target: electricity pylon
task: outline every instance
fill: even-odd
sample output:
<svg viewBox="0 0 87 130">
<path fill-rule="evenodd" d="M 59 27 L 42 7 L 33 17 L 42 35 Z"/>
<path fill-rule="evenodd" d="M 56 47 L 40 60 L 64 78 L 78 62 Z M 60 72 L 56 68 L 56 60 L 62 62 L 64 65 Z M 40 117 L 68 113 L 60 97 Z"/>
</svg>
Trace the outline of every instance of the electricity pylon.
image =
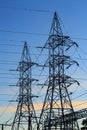
<svg viewBox="0 0 87 130">
<path fill-rule="evenodd" d="M 77 43 L 73 42 L 69 37 L 70 36 L 63 36 L 63 35 L 60 24 L 59 19 L 56 12 L 55 11 L 52 24 L 48 40 L 47 41 L 43 48 L 44 48 L 48 49 L 49 53 L 48 63 L 47 64 L 49 67 L 49 73 L 48 86 L 44 101 L 39 121 L 38 130 L 79 130 L 79 127 L 76 119 L 74 111 L 70 97 L 68 90 L 68 88 L 74 85 L 75 84 L 79 85 L 79 81 L 75 80 L 66 74 L 66 70 L 69 69 L 70 69 L 71 66 L 75 64 L 78 66 L 78 64 L 76 61 L 72 60 L 70 56 L 66 55 L 69 54 L 66 52 L 70 51 L 73 46 L 78 47 Z M 68 114 L 70 114 L 74 116 L 69 116 L 67 117 Z"/>
<path fill-rule="evenodd" d="M 19 65 L 17 69 L 20 73 L 20 76 L 18 84 L 19 88 L 18 104 L 14 119 L 11 130 L 32 130 L 37 129 L 37 123 L 38 125 L 37 119 L 34 108 L 32 99 L 34 96 L 32 95 L 32 91 L 31 89 L 32 83 L 34 80 L 33 78 L 32 80 L 31 68 L 32 70 L 32 65 L 36 64 L 32 62 L 30 57 L 28 47 L 26 42 L 25 42 L 22 54 L 21 59 L 19 63 Z"/>
</svg>

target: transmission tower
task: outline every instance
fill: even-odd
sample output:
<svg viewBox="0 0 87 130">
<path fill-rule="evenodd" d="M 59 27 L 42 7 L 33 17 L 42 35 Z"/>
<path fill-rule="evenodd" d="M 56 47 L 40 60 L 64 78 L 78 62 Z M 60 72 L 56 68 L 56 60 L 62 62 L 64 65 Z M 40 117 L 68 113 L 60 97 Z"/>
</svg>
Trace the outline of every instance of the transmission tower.
<svg viewBox="0 0 87 130">
<path fill-rule="evenodd" d="M 19 65 L 17 69 L 20 73 L 20 76 L 18 84 L 19 88 L 18 104 L 14 119 L 11 130 L 32 130 L 37 129 L 37 123 L 38 125 L 37 119 L 34 108 L 32 98 L 36 96 L 33 96 L 32 93 L 32 89 L 31 91 L 32 81 L 33 83 L 34 79 L 32 79 L 31 71 L 32 67 L 32 65 L 36 64 L 32 62 L 30 57 L 28 47 L 26 42 L 25 42 L 22 54 L 21 59 L 19 63 Z"/>
<path fill-rule="evenodd" d="M 66 71 L 68 68 L 69 70 L 72 65 L 76 64 L 77 67 L 78 65 L 78 63 L 76 61 L 72 60 L 70 56 L 66 55 L 68 51 L 70 51 L 73 46 L 76 47 L 78 47 L 77 43 L 73 42 L 69 37 L 70 36 L 63 36 L 63 35 L 60 24 L 59 19 L 56 12 L 55 11 L 52 24 L 48 40 L 47 41 L 43 48 L 44 48 L 48 49 L 49 53 L 47 66 L 48 64 L 49 66 L 49 73 L 48 86 L 44 101 L 42 109 L 40 116 L 39 124 L 38 126 L 38 130 L 79 130 L 78 124 L 76 119 L 70 96 L 68 89 L 70 87 L 74 85 L 79 85 L 79 81 L 75 80 L 66 74 Z M 71 113 L 72 116 L 66 116 Z M 66 119 L 67 118 L 69 119 Z"/>
</svg>

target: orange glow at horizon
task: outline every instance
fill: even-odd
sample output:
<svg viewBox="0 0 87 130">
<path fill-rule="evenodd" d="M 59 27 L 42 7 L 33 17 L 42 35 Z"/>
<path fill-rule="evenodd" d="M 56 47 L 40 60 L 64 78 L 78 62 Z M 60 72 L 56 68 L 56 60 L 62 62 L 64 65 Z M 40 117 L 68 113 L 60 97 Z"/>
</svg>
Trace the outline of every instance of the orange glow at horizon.
<svg viewBox="0 0 87 130">
<path fill-rule="evenodd" d="M 84 101 L 78 101 L 80 102 L 76 101 L 71 103 L 73 104 L 72 105 L 74 109 L 78 109 L 87 108 L 87 102 L 86 101 L 82 102 Z M 33 105 L 35 106 L 34 107 L 36 111 L 39 110 L 41 110 L 43 105 L 42 103 L 37 103 Z M 12 106 L 8 107 L 9 108 L 5 111 L 8 112 L 15 112 L 17 107 L 18 106 Z M 5 107 L 0 107 L 0 112 L 5 110 L 7 108 Z"/>
</svg>

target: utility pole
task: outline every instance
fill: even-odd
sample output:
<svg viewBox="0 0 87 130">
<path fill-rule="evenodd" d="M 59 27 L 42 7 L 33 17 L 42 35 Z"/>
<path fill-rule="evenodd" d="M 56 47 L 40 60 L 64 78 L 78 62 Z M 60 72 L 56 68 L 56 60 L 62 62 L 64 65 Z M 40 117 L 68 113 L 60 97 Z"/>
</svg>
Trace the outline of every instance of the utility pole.
<svg viewBox="0 0 87 130">
<path fill-rule="evenodd" d="M 52 24 L 48 40 L 47 41 L 43 48 L 48 49 L 49 53 L 47 66 L 48 64 L 49 66 L 49 73 L 48 86 L 44 101 L 42 110 L 40 116 L 39 124 L 38 126 L 38 130 L 79 130 L 78 124 L 76 119 L 75 116 L 74 110 L 72 104 L 68 90 L 69 87 L 73 87 L 73 84 L 75 84 L 79 85 L 79 82 L 67 75 L 66 70 L 70 69 L 71 66 L 75 64 L 78 66 L 78 64 L 76 61 L 72 60 L 70 56 L 68 54 L 69 50 L 70 52 L 74 45 L 74 47 L 78 47 L 77 43 L 73 42 L 69 37 L 70 36 L 63 36 L 62 30 L 60 24 L 59 19 L 56 12 L 55 11 Z M 74 113 L 72 115 L 74 116 L 70 117 L 70 119 L 72 121 L 65 122 L 67 121 L 65 119 L 67 114 L 72 113 Z"/>
<path fill-rule="evenodd" d="M 11 130 L 30 130 L 37 129 L 37 123 L 38 125 L 36 114 L 35 112 L 33 103 L 32 98 L 36 96 L 33 96 L 32 91 L 32 83 L 34 80 L 33 78 L 32 80 L 32 75 L 31 70 L 32 72 L 32 67 L 35 63 L 32 62 L 30 56 L 27 43 L 25 42 L 21 58 L 19 64 L 18 68 L 17 69 L 20 73 L 20 75 L 19 80 L 17 85 L 19 86 L 19 93 L 18 100 L 18 104 L 14 119 Z"/>
</svg>

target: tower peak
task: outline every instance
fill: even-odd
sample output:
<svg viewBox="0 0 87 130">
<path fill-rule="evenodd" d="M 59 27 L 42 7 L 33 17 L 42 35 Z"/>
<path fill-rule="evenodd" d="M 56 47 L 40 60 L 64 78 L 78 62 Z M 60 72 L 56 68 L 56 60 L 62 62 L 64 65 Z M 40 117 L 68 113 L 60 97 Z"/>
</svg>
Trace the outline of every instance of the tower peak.
<svg viewBox="0 0 87 130">
<path fill-rule="evenodd" d="M 50 35 L 57 35 L 62 36 L 63 35 L 61 27 L 59 18 L 57 12 L 54 12 L 53 20 L 52 25 L 50 31 Z"/>
</svg>

